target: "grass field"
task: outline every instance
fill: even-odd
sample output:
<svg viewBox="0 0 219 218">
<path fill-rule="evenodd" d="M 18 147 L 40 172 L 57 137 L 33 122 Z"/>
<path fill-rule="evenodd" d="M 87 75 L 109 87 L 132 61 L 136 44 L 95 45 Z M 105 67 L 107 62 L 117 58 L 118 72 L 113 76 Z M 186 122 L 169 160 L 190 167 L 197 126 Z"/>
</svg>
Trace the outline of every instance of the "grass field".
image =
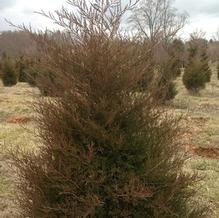
<svg viewBox="0 0 219 218">
<path fill-rule="evenodd" d="M 14 202 L 14 196 L 16 192 L 14 185 L 16 181 L 16 176 L 14 176 L 14 172 L 10 169 L 10 165 L 5 154 L 8 149 L 14 149 L 17 145 L 21 146 L 25 149 L 30 149 L 37 144 L 37 140 L 34 136 L 34 123 L 32 120 L 33 114 L 30 108 L 30 103 L 40 94 L 37 90 L 30 87 L 24 83 L 20 83 L 13 87 L 7 88 L 0 85 L 0 149 L 1 147 L 0 154 L 0 218 L 12 218 L 16 217 L 16 208 Z"/>
<path fill-rule="evenodd" d="M 200 200 L 209 202 L 209 206 L 215 210 L 214 217 L 219 217 L 219 81 L 216 77 L 214 66 L 212 66 L 213 72 L 212 81 L 207 86 L 205 90 L 201 91 L 200 96 L 193 96 L 189 95 L 183 86 L 180 77 L 177 81 L 178 94 L 174 100 L 170 105 L 170 109 L 173 109 L 176 113 L 180 113 L 186 114 L 184 123 L 188 133 L 184 136 L 185 144 L 185 150 L 190 153 L 190 158 L 187 163 L 186 168 L 189 170 L 194 170 L 205 177 L 200 185 L 199 194 Z M 0 218 L 15 218 L 17 210 L 14 203 L 14 198 L 16 191 L 14 185 L 16 182 L 16 177 L 8 164 L 7 157 L 4 152 L 9 148 L 14 149 L 17 145 L 21 146 L 25 149 L 33 149 L 40 141 L 34 136 L 35 128 L 33 120 L 33 114 L 29 105 L 33 100 L 39 96 L 39 91 L 23 83 L 20 83 L 15 86 L 10 88 L 5 88 L 0 85 L 0 143 L 1 147 L 0 154 Z"/>
<path fill-rule="evenodd" d="M 193 96 L 189 95 L 187 91 L 184 87 L 181 78 L 176 81 L 178 89 L 178 94 L 174 100 L 171 105 L 175 111 L 181 113 L 186 114 L 185 122 L 188 133 L 185 137 L 186 144 L 185 145 L 185 149 L 192 155 L 188 162 L 187 167 L 198 172 L 202 176 L 204 177 L 203 181 L 200 185 L 200 199 L 204 201 L 208 201 L 210 205 L 214 210 L 214 217 L 217 218 L 219 217 L 219 81 L 216 74 L 216 68 L 213 64 L 212 69 L 212 73 L 213 71 L 211 82 L 207 84 L 206 89 L 202 90 L 199 96 Z"/>
</svg>

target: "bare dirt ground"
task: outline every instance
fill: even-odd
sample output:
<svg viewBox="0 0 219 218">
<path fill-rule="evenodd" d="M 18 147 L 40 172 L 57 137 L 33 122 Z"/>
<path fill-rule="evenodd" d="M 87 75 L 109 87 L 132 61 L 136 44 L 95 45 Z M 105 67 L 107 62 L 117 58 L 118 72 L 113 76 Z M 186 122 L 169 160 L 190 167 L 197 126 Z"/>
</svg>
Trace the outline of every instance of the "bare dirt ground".
<svg viewBox="0 0 219 218">
<path fill-rule="evenodd" d="M 184 125 L 187 129 L 187 133 L 184 137 L 185 143 L 185 151 L 191 154 L 185 169 L 196 171 L 205 177 L 199 188 L 199 194 L 198 198 L 202 201 L 208 202 L 210 207 L 214 210 L 214 218 L 219 217 L 219 81 L 216 77 L 215 68 L 216 67 L 212 66 L 213 72 L 212 81 L 207 86 L 205 90 L 201 91 L 200 96 L 190 96 L 183 86 L 180 78 L 177 80 L 178 94 L 174 100 L 170 105 L 171 110 L 178 114 L 185 114 Z M 30 87 L 24 83 L 20 83 L 13 87 L 7 88 L 0 85 L 0 218 L 15 218 L 18 210 L 14 201 L 16 193 L 15 185 L 16 181 L 16 177 L 7 162 L 6 150 L 9 148 L 15 148 L 19 145 L 26 149 L 34 149 L 39 142 L 34 136 L 35 128 L 33 120 L 33 114 L 28 104 L 40 95 L 38 90 Z"/>
</svg>

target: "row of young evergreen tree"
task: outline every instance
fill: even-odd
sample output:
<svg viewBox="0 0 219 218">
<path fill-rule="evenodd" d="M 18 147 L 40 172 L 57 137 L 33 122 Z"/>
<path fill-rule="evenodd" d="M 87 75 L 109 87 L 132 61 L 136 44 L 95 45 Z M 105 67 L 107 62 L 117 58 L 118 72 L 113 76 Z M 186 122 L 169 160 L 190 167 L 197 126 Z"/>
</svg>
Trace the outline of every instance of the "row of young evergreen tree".
<svg viewBox="0 0 219 218">
<path fill-rule="evenodd" d="M 192 93 L 198 93 L 200 89 L 205 88 L 205 84 L 210 81 L 211 76 L 211 72 L 208 64 L 209 60 L 207 54 L 207 41 L 199 38 L 191 37 L 191 40 L 187 43 L 188 45 L 187 52 L 185 46 L 185 45 L 180 39 L 176 39 L 171 42 L 168 46 L 167 53 L 168 58 L 165 62 L 151 65 L 151 75 L 147 74 L 142 80 L 139 84 L 140 89 L 145 89 L 149 83 L 153 80 L 155 72 L 158 72 L 159 76 L 157 84 L 157 89 L 161 89 L 159 93 L 157 93 L 157 98 L 164 99 L 164 101 L 173 99 L 177 93 L 174 81 L 181 73 L 183 67 L 185 68 L 183 78 L 183 82 L 186 88 Z M 38 64 L 40 60 L 36 58 L 26 58 L 25 56 L 21 56 L 17 58 L 12 59 L 5 53 L 3 53 L 1 59 L 1 63 L 0 67 L 1 71 L 1 76 L 4 86 L 12 86 L 19 82 L 27 82 L 31 85 L 34 86 L 38 85 L 43 95 L 49 95 L 49 87 L 46 86 L 46 84 L 41 84 L 36 81 L 40 78 L 40 74 L 44 73 L 39 71 L 43 71 Z M 46 72 L 47 76 L 51 78 L 54 82 L 54 78 L 52 79 L 50 73 Z M 185 58 L 185 53 L 188 52 L 188 56 L 189 57 Z M 44 74 L 45 77 L 45 71 Z"/>
<path fill-rule="evenodd" d="M 22 55 L 16 58 L 13 58 L 8 55 L 5 53 L 4 52 L 1 56 L 0 61 L 0 76 L 5 87 L 6 86 L 13 86 L 17 84 L 17 82 L 26 82 L 30 84 L 31 85 L 35 85 L 35 80 L 34 75 L 32 70 L 34 65 L 34 60 L 31 58 L 24 58 L 26 57 Z"/>
<path fill-rule="evenodd" d="M 209 59 L 207 53 L 207 48 L 208 44 L 206 40 L 195 37 L 191 35 L 191 39 L 189 42 L 189 46 L 188 50 L 189 54 L 188 58 L 188 62 L 186 66 L 184 75 L 183 76 L 183 82 L 186 88 L 192 93 L 198 93 L 200 89 L 204 89 L 207 82 L 210 82 L 211 78 L 211 73 L 212 75 L 209 65 Z"/>
</svg>

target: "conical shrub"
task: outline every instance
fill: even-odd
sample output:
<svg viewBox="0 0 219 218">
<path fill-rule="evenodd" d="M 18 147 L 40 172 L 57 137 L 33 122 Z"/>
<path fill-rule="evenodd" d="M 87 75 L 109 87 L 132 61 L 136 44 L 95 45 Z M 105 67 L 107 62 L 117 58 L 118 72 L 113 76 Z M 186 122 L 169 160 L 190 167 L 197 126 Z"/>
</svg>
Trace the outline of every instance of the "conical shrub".
<svg viewBox="0 0 219 218">
<path fill-rule="evenodd" d="M 190 41 L 189 54 L 189 60 L 184 73 L 183 78 L 183 82 L 185 86 L 188 90 L 189 91 L 194 94 L 198 93 L 200 90 L 205 88 L 207 82 L 210 82 L 211 76 L 211 71 L 208 64 L 207 48 L 207 44 L 202 45 L 200 41 L 197 39 Z"/>
<path fill-rule="evenodd" d="M 16 85 L 17 81 L 17 76 L 15 70 L 14 65 L 10 58 L 8 57 L 3 57 L 1 61 L 1 69 L 2 79 L 4 86 L 11 86 Z"/>
<path fill-rule="evenodd" d="M 134 38 L 127 38 L 119 33 L 119 24 L 124 13 L 129 7 L 121 10 L 121 2 L 115 1 L 97 1 L 93 6 L 81 1 L 68 1 L 77 8 L 70 14 L 65 10 L 58 12 L 60 24 L 68 29 L 71 34 L 64 32 L 59 43 L 44 35 L 35 36 L 41 46 L 42 58 L 46 73 L 48 68 L 56 78 L 56 87 L 51 82 L 52 98 L 44 98 L 35 105 L 35 109 L 38 114 L 37 120 L 39 133 L 43 144 L 36 153 L 21 153 L 14 155 L 14 162 L 17 166 L 19 178 L 19 201 L 21 209 L 21 216 L 45 218 L 108 217 L 158 218 L 182 217 L 196 218 L 204 217 L 209 211 L 192 203 L 192 197 L 195 193 L 192 187 L 197 180 L 196 176 L 185 173 L 183 169 L 185 158 L 180 149 L 182 145 L 177 141 L 179 134 L 178 119 L 171 118 L 157 106 L 152 95 L 153 91 L 145 93 L 139 92 L 139 82 L 147 69 L 148 57 L 143 46 L 139 46 L 141 42 Z M 70 22 L 65 22 L 64 18 L 68 17 Z"/>
<path fill-rule="evenodd" d="M 28 65 L 28 63 L 24 56 L 20 56 L 16 61 L 16 66 L 15 66 L 18 76 L 18 81 L 21 82 L 27 82 L 28 79 L 26 69 L 27 71 Z"/>
<path fill-rule="evenodd" d="M 199 90 L 204 89 L 207 81 L 208 80 L 205 70 L 204 72 L 202 68 L 202 64 L 200 61 L 196 60 L 189 65 L 188 65 L 184 73 L 183 78 L 183 82 L 186 88 L 192 93 L 194 93 L 194 94 L 199 92 Z"/>
</svg>

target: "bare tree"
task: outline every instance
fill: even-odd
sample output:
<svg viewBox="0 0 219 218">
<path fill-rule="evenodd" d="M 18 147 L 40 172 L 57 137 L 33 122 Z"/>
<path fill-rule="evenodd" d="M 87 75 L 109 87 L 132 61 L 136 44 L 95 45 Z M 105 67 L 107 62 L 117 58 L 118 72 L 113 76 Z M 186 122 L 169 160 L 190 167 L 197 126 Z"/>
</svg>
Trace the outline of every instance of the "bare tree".
<svg viewBox="0 0 219 218">
<path fill-rule="evenodd" d="M 168 94 L 169 90 L 172 90 L 171 98 L 175 96 L 174 86 L 173 81 L 178 74 L 181 62 L 173 52 L 173 41 L 176 37 L 178 32 L 186 25 L 188 16 L 187 13 L 179 13 L 177 9 L 173 7 L 173 0 L 141 0 L 138 5 L 138 6 L 134 11 L 130 19 L 133 25 L 134 29 L 138 31 L 140 39 L 151 48 L 151 63 L 153 70 L 151 71 L 153 75 L 158 74 L 158 79 L 156 79 L 158 85 L 157 89 L 161 90 L 161 96 Z M 162 88 L 165 87 L 165 90 Z"/>
<path fill-rule="evenodd" d="M 175 37 L 178 32 L 186 25 L 188 16 L 187 12 L 179 13 L 176 8 L 173 7 L 173 0 L 142 0 L 139 4 L 138 8 L 134 10 L 133 16 L 131 16 L 131 20 L 134 24 L 134 27 L 138 29 L 141 35 L 148 40 L 154 43 L 156 43 L 161 40 L 168 41 Z"/>
<path fill-rule="evenodd" d="M 219 27 L 214 34 L 212 38 L 213 38 L 214 41 L 219 41 Z"/>
<path fill-rule="evenodd" d="M 206 37 L 206 32 L 205 32 L 201 29 L 197 29 L 191 33 L 190 36 L 190 40 L 196 40 L 205 39 Z"/>
</svg>

